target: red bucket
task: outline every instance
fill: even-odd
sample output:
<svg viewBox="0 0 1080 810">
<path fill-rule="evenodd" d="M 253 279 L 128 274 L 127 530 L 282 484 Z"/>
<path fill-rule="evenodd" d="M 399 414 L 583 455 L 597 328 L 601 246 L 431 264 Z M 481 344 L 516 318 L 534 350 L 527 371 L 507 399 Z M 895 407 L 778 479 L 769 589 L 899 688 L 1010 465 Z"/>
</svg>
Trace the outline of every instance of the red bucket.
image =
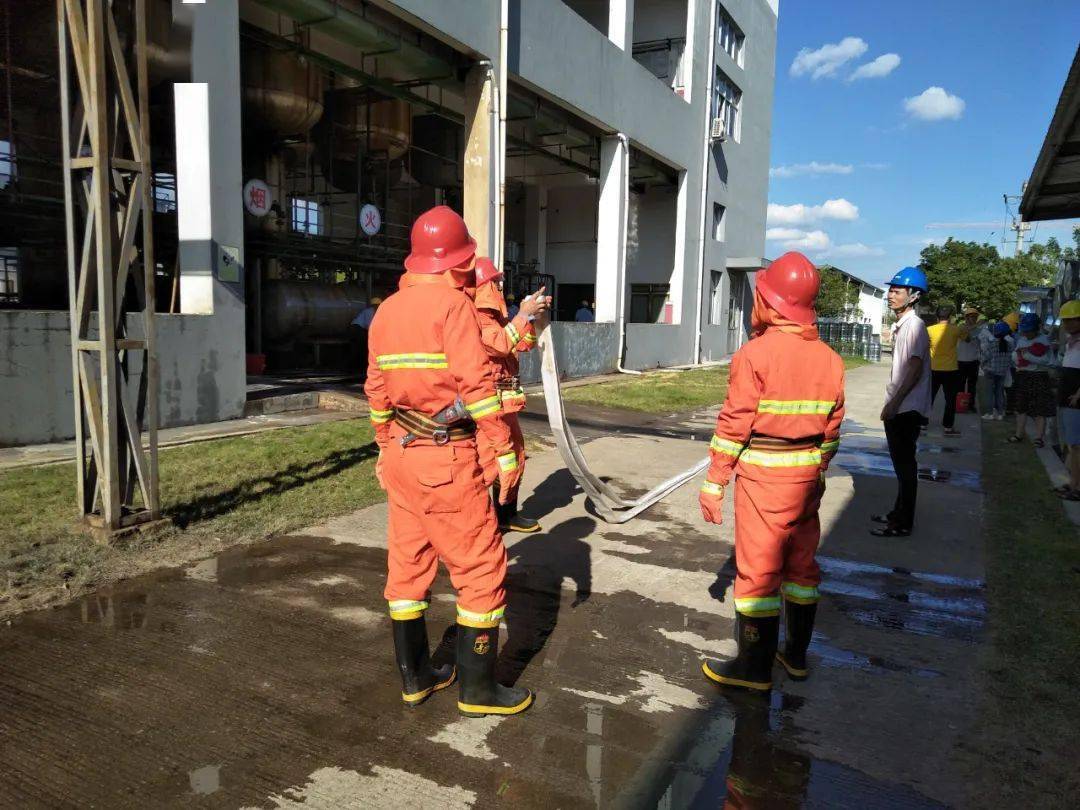
<svg viewBox="0 0 1080 810">
<path fill-rule="evenodd" d="M 959 392 L 956 397 L 956 409 L 957 413 L 967 413 L 971 412 L 972 406 L 972 394 L 965 392 Z"/>
<path fill-rule="evenodd" d="M 264 374 L 266 364 L 266 354 L 252 354 L 250 353 L 246 355 L 246 370 L 248 375 L 257 376 Z"/>
</svg>

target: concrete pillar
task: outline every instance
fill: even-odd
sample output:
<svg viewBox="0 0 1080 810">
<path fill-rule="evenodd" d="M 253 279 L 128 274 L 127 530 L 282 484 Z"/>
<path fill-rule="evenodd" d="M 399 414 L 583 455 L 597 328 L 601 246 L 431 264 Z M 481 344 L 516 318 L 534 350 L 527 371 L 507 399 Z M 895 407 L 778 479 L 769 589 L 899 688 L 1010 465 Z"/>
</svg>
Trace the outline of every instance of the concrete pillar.
<svg viewBox="0 0 1080 810">
<path fill-rule="evenodd" d="M 496 219 L 498 215 L 498 194 L 496 157 L 497 153 L 497 123 L 493 117 L 494 72 L 485 65 L 476 65 L 466 75 L 465 92 L 465 115 L 466 137 L 464 161 L 464 218 L 471 234 L 476 239 L 478 255 L 493 256 Z"/>
<path fill-rule="evenodd" d="M 173 19 L 189 26 L 192 32 L 191 53 L 191 84 L 176 84 L 178 215 L 182 313 L 213 314 L 208 344 L 186 348 L 194 367 L 190 384 L 197 386 L 199 421 L 231 418 L 242 413 L 246 397 L 244 275 L 244 234 L 240 54 L 240 24 L 238 0 L 215 0 L 205 3 L 173 0 Z"/>
<path fill-rule="evenodd" d="M 596 322 L 615 322 L 618 318 L 623 296 L 619 295 L 626 282 L 626 237 L 629 172 L 628 144 L 622 136 L 611 136 L 601 140 L 600 173 L 600 191 L 598 207 L 597 231 L 596 314 Z"/>
<path fill-rule="evenodd" d="M 633 49 L 634 9 L 635 0 L 610 0 L 609 6 L 608 29 L 608 37 L 617 47 L 628 51 Z"/>
<path fill-rule="evenodd" d="M 240 49 L 238 0 L 216 0 L 212 3 L 173 2 L 174 17 L 185 21 L 192 28 L 191 83 L 176 84 L 174 93 L 176 120 L 179 248 L 181 275 L 181 312 L 207 314 L 221 307 L 243 307 L 243 232 Z"/>
</svg>

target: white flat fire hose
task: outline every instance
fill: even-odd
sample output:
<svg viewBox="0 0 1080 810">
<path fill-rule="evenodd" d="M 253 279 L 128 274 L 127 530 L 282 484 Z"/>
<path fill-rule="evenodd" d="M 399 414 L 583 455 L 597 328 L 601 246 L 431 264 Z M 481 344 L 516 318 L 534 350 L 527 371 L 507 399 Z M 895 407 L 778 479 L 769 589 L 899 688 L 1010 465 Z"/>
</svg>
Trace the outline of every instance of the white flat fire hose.
<svg viewBox="0 0 1080 810">
<path fill-rule="evenodd" d="M 566 419 L 560 384 L 560 378 L 551 329 L 543 329 L 538 342 L 541 355 L 542 379 L 549 424 L 559 452 L 567 468 L 593 504 L 598 514 L 605 522 L 619 524 L 627 522 L 686 483 L 708 467 L 711 460 L 706 458 L 689 469 L 666 480 L 636 500 L 628 501 L 591 472 Z"/>
</svg>

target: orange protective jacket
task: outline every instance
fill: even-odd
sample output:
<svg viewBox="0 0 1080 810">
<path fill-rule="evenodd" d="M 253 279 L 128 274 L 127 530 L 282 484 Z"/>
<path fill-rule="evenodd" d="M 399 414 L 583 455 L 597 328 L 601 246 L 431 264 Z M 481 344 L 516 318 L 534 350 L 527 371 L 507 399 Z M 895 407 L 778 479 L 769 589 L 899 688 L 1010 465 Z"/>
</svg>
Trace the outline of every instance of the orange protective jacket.
<svg viewBox="0 0 1080 810">
<path fill-rule="evenodd" d="M 502 382 L 518 376 L 519 371 L 518 352 L 528 352 L 536 346 L 537 338 L 534 327 L 525 315 L 519 314 L 511 320 L 508 316 L 503 296 L 493 282 L 478 288 L 476 295 L 476 303 L 481 329 L 481 339 L 490 359 L 496 368 L 496 380 Z M 511 413 L 524 409 L 525 397 L 520 388 L 511 391 L 504 388 L 500 390 L 504 412 Z"/>
<path fill-rule="evenodd" d="M 379 446 L 384 448 L 389 440 L 388 424 L 393 418 L 395 409 L 412 410 L 432 418 L 460 398 L 477 425 L 479 441 L 497 456 L 512 452 L 510 429 L 498 416 L 502 410 L 495 384 L 496 373 L 482 342 L 477 310 L 467 294 L 453 287 L 443 275 L 422 275 L 406 273 L 401 279 L 398 293 L 391 296 L 380 306 L 370 329 L 368 377 L 365 388 Z"/>
<path fill-rule="evenodd" d="M 751 480 L 813 481 L 825 471 L 839 447 L 840 430 L 844 415 L 844 369 L 842 359 L 818 337 L 814 327 L 780 328 L 770 327 L 739 350 L 732 359 L 727 397 L 720 413 L 710 447 L 711 463 L 704 491 L 728 484 L 733 473 Z"/>
</svg>

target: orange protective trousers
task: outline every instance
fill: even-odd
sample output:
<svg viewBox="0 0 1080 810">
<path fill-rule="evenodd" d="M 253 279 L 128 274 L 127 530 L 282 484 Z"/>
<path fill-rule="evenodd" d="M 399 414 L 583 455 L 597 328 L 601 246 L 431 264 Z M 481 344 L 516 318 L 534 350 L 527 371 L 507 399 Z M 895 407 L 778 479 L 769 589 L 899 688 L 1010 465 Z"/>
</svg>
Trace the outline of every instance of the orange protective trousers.
<svg viewBox="0 0 1080 810">
<path fill-rule="evenodd" d="M 476 442 L 470 439 L 439 446 L 428 440 L 418 440 L 403 448 L 399 442 L 404 430 L 394 422 L 390 427 L 391 440 L 383 453 L 383 474 L 389 501 L 388 576 L 384 596 L 390 602 L 426 602 L 441 559 L 458 594 L 459 622 L 495 626 L 505 605 L 506 553 L 481 468 Z"/>
<path fill-rule="evenodd" d="M 803 604 L 817 602 L 821 575 L 815 556 L 820 540 L 820 520 L 818 514 L 821 490 L 818 481 L 801 482 L 754 480 L 737 475 L 735 490 L 735 546 L 737 573 L 734 589 L 736 610 L 747 615 L 765 616 L 778 614 L 781 605 L 779 593 L 783 592 L 784 598 Z"/>
<path fill-rule="evenodd" d="M 504 410 L 495 418 L 501 421 L 509 428 L 511 445 L 516 456 L 519 467 L 523 469 L 526 461 L 525 444 L 524 438 L 516 412 L 508 412 Z M 495 463 L 493 451 L 481 449 L 481 465 L 486 469 Z M 518 485 L 511 493 L 511 499 L 517 498 L 517 490 L 520 486 L 520 481 Z"/>
</svg>

